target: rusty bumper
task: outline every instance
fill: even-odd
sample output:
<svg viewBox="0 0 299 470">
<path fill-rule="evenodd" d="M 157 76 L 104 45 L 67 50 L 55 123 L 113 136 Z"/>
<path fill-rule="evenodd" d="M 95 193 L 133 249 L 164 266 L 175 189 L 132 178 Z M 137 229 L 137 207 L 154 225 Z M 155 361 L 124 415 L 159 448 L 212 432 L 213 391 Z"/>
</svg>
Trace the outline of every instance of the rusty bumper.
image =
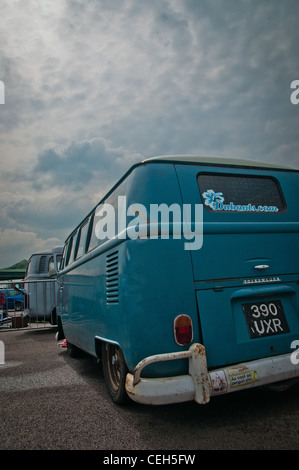
<svg viewBox="0 0 299 470">
<path fill-rule="evenodd" d="M 139 403 L 157 405 L 193 401 L 202 404 L 208 403 L 211 396 L 269 384 L 299 377 L 299 365 L 291 361 L 291 353 L 277 356 L 260 359 L 224 368 L 208 371 L 204 345 L 195 343 L 186 351 L 151 356 L 141 361 L 136 367 L 133 374 L 128 374 L 126 380 L 126 390 L 131 399 Z M 174 360 L 184 358 L 189 359 L 189 373 L 181 376 L 162 378 L 142 378 L 141 373 L 143 368 L 152 363 L 156 362 Z"/>
</svg>

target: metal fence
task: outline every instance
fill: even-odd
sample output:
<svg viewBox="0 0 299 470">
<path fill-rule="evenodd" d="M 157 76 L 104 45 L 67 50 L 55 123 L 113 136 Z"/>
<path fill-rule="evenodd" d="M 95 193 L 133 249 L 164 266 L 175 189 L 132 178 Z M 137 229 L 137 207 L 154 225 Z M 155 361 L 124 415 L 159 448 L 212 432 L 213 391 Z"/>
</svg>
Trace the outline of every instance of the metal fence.
<svg viewBox="0 0 299 470">
<path fill-rule="evenodd" d="M 0 330 L 7 330 L 26 328 L 37 328 L 50 327 L 56 324 L 56 305 L 57 283 L 55 279 L 38 279 L 40 280 L 20 281 L 0 281 Z"/>
</svg>

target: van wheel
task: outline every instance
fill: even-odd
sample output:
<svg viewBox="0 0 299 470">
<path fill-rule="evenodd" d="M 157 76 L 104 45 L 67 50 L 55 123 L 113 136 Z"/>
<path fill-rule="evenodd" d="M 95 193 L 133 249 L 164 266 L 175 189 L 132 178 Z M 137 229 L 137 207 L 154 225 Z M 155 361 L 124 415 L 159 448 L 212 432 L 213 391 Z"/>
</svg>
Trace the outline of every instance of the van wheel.
<svg viewBox="0 0 299 470">
<path fill-rule="evenodd" d="M 72 344 L 67 341 L 67 350 L 70 357 L 75 358 L 76 358 L 80 357 L 81 353 L 81 350 L 79 348 Z"/>
<path fill-rule="evenodd" d="M 57 325 L 57 319 L 56 312 L 56 308 L 54 308 L 52 312 L 50 317 L 49 322 L 52 325 Z"/>
<path fill-rule="evenodd" d="M 121 350 L 117 345 L 108 343 L 103 343 L 102 348 L 102 358 L 103 370 L 106 386 L 109 393 L 114 403 L 119 404 L 125 404 L 128 400 L 128 396 L 126 392 L 125 387 L 126 376 L 128 371 L 124 358 L 123 354 Z"/>
</svg>

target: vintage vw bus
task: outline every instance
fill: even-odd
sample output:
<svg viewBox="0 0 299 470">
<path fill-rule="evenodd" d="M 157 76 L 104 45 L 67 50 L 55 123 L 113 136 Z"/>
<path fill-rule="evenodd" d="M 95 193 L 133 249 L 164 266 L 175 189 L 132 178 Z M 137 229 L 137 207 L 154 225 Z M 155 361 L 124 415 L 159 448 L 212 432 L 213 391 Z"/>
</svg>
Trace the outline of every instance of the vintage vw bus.
<svg viewBox="0 0 299 470">
<path fill-rule="evenodd" d="M 299 171 L 259 162 L 221 158 L 168 156 L 148 159 L 132 167 L 67 238 L 64 249 L 62 268 L 58 274 L 58 293 L 57 308 L 60 337 L 66 337 L 69 353 L 74 356 L 80 349 L 102 359 L 104 374 L 109 393 L 116 403 L 122 403 L 128 396 L 135 401 L 147 404 L 163 404 L 194 400 L 198 403 L 207 403 L 211 396 L 269 384 L 291 385 L 299 377 L 299 312 Z"/>
<path fill-rule="evenodd" d="M 26 300 L 24 314 L 30 321 L 49 321 L 51 324 L 56 325 L 56 309 L 57 287 L 55 280 L 51 278 L 51 271 L 56 273 L 62 257 L 63 247 L 56 247 L 46 251 L 35 253 L 31 255 L 28 263 L 24 281 L 25 281 Z"/>
</svg>

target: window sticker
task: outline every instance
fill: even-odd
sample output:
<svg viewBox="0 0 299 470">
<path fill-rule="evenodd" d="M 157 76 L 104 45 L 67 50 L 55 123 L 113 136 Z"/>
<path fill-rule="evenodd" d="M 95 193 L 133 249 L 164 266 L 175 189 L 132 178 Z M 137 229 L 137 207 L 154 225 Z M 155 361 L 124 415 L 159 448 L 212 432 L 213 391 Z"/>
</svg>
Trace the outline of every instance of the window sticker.
<svg viewBox="0 0 299 470">
<path fill-rule="evenodd" d="M 286 206 L 284 198 L 278 181 L 274 178 L 269 176 L 229 174 L 209 173 L 200 173 L 198 176 L 198 184 L 203 204 L 206 210 L 213 212 L 223 212 L 230 213 L 234 212 L 253 213 L 272 213 L 285 212 Z"/>
<path fill-rule="evenodd" d="M 204 199 L 204 204 L 210 208 L 214 211 L 244 212 L 278 212 L 279 210 L 277 206 L 273 206 L 261 205 L 257 206 L 254 204 L 248 203 L 250 204 L 236 204 L 233 202 L 225 203 L 225 199 L 222 192 L 216 192 L 212 189 L 210 189 L 205 192 L 202 195 Z"/>
</svg>

